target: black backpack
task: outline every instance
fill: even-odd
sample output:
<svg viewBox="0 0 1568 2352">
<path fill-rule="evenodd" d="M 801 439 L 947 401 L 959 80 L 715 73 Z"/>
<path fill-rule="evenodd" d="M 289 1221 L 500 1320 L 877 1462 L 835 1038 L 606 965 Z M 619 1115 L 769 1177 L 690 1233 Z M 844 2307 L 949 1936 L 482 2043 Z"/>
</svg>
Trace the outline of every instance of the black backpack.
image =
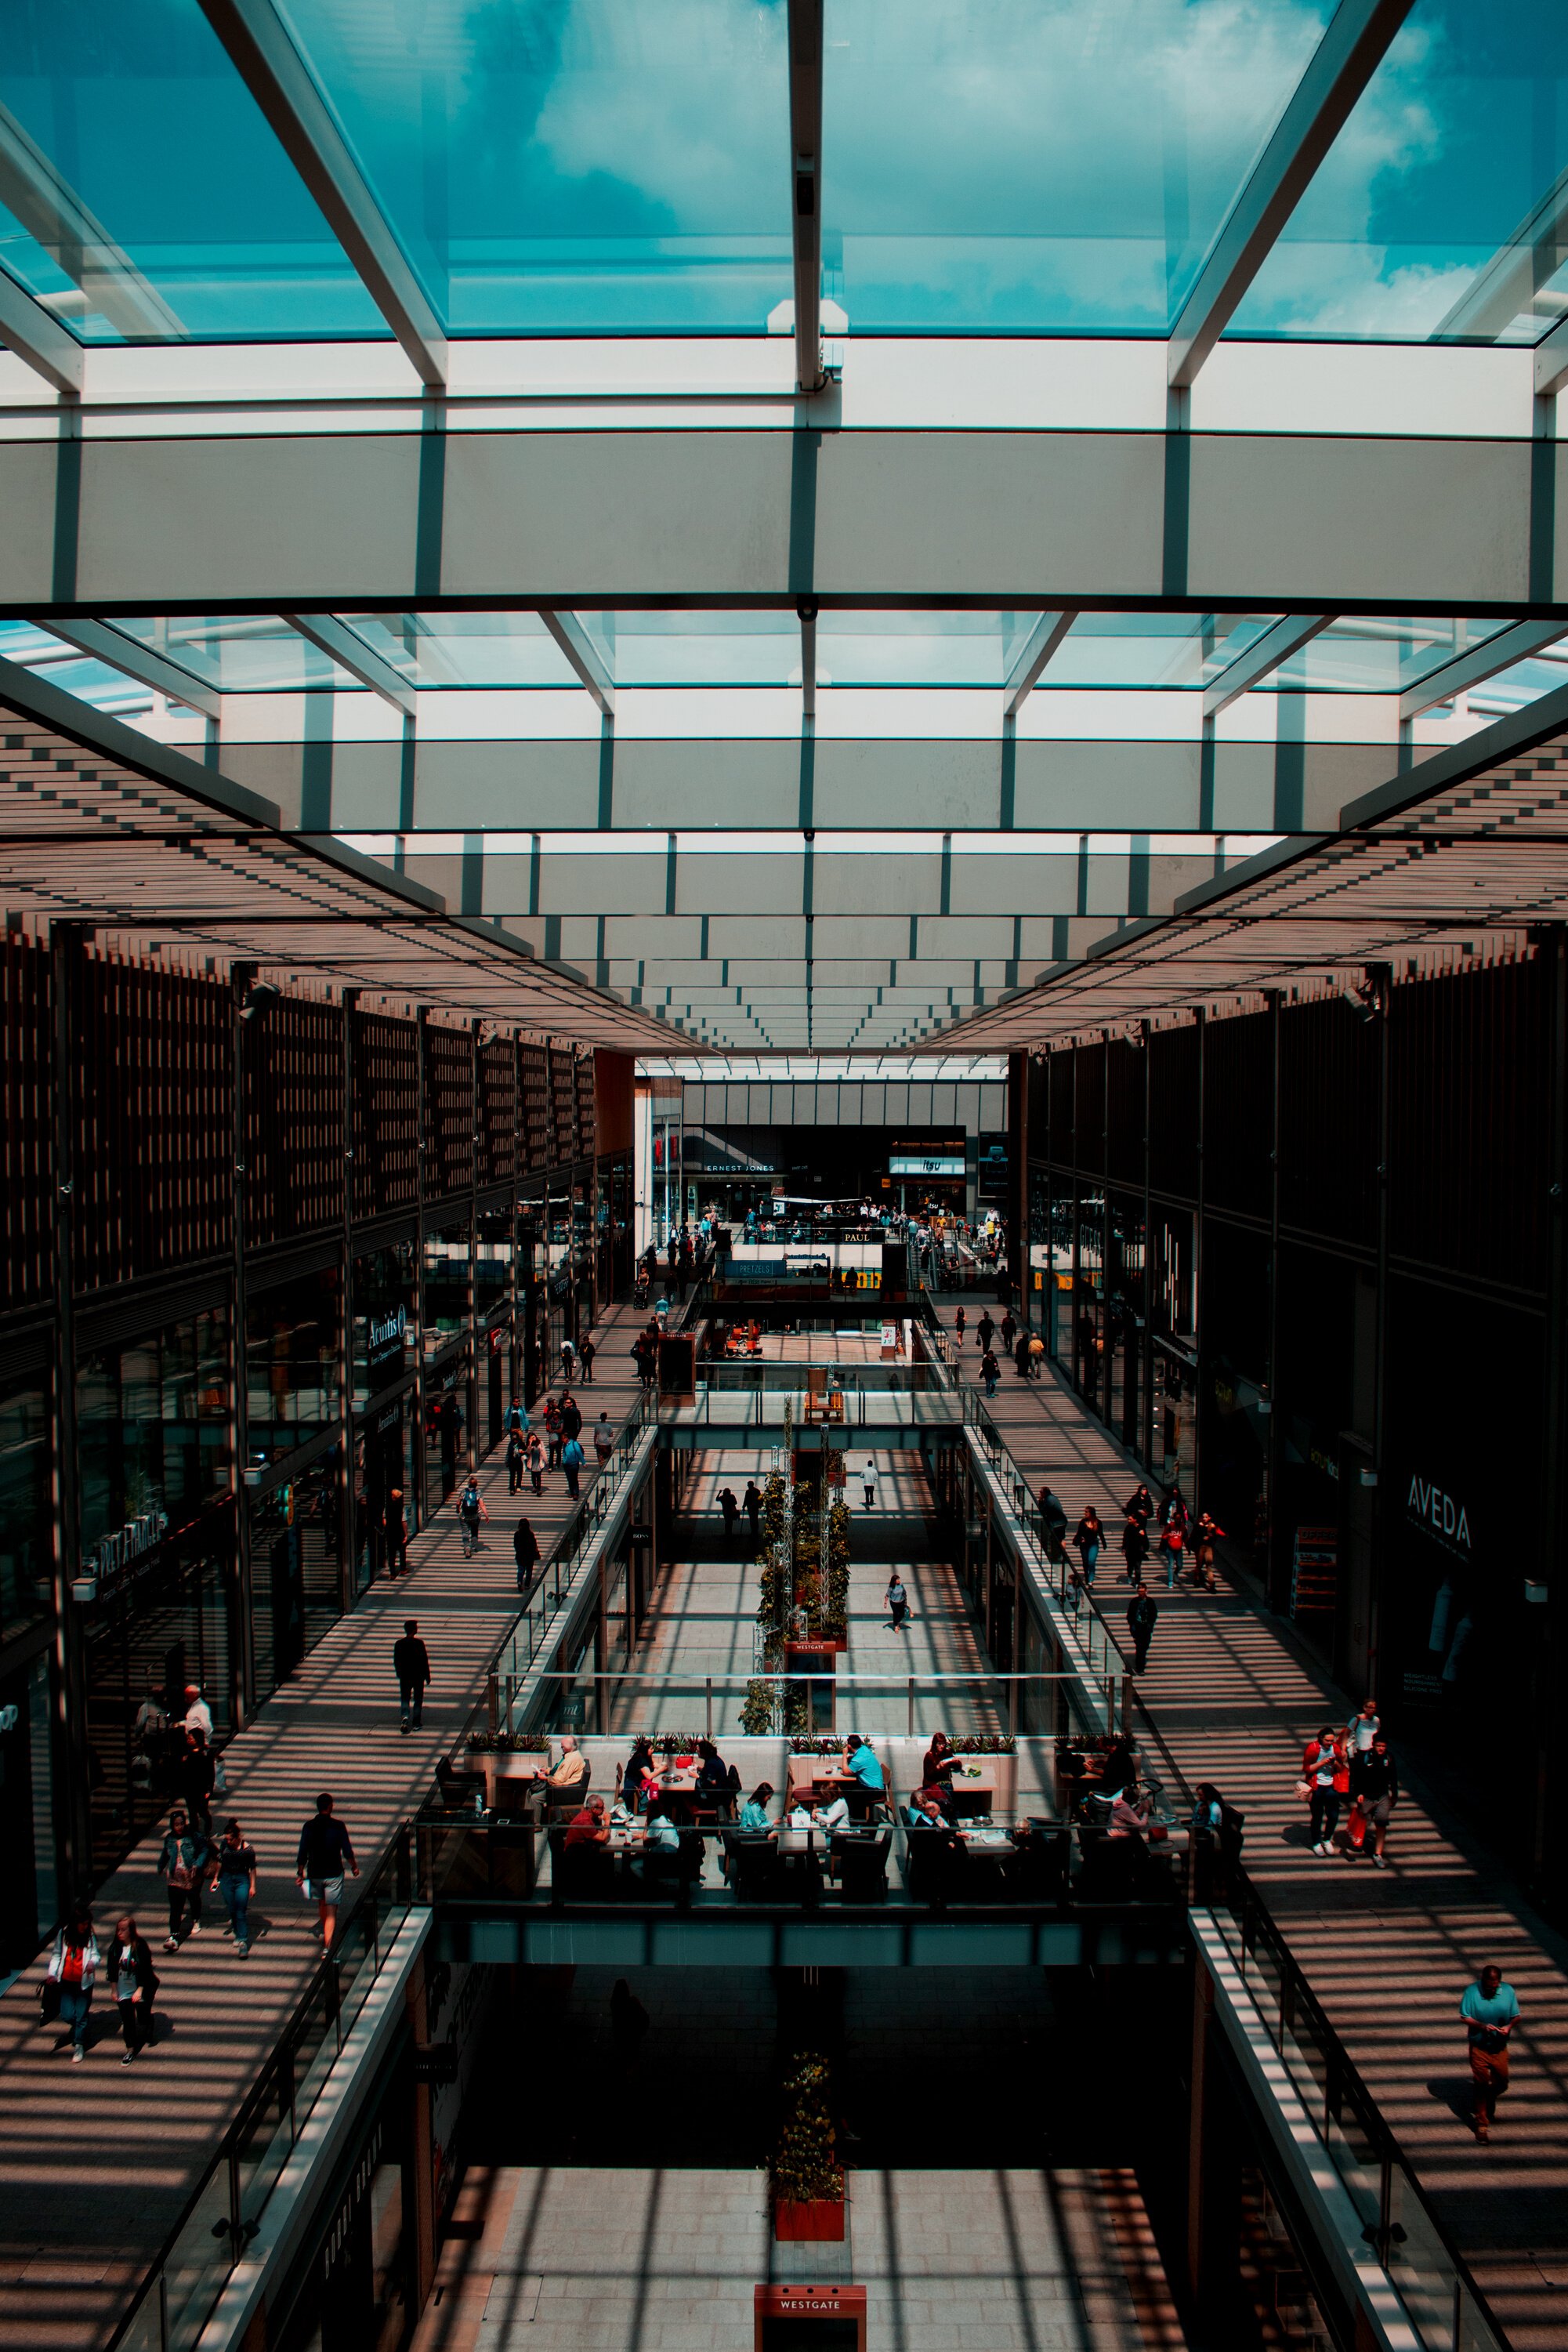
<svg viewBox="0 0 1568 2352">
<path fill-rule="evenodd" d="M 1222 1801 L 1219 1841 L 1222 1853 L 1231 1861 L 1239 1859 L 1243 1843 L 1245 1814 L 1234 1805 Z"/>
</svg>

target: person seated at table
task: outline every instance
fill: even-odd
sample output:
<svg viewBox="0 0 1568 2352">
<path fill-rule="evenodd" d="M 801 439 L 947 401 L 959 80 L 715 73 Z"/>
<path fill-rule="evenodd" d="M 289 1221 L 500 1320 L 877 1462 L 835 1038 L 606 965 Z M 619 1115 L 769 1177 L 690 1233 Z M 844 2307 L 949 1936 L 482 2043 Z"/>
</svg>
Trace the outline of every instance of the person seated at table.
<svg viewBox="0 0 1568 2352">
<path fill-rule="evenodd" d="M 885 1792 L 885 1782 L 882 1766 L 869 1742 L 859 1735 L 850 1734 L 846 1741 L 842 1762 L 844 1770 L 851 1775 L 858 1785 L 852 1793 L 852 1810 L 862 1819 L 870 1814 Z"/>
<path fill-rule="evenodd" d="M 680 1852 L 680 1831 L 664 1801 L 655 1796 L 649 1803 L 643 1845 L 643 1868 L 644 1877 L 650 1879 L 672 1876 L 677 1868 Z"/>
<path fill-rule="evenodd" d="M 590 1764 L 571 1734 L 562 1734 L 560 1761 L 544 1777 L 547 1801 L 552 1808 L 559 1809 L 580 1801 L 590 1779 Z"/>
<path fill-rule="evenodd" d="M 766 1833 L 776 1840 L 777 1831 L 768 1813 L 767 1808 L 775 1792 L 772 1785 L 764 1780 L 756 1787 L 741 1809 L 737 1825 L 741 1832 L 751 1833 Z"/>
<path fill-rule="evenodd" d="M 706 1738 L 697 1743 L 698 1767 L 695 1778 L 695 1793 L 699 1800 L 716 1803 L 722 1812 L 729 1810 L 732 1800 L 731 1768 L 727 1765 L 713 1743 Z"/>
<path fill-rule="evenodd" d="M 1099 1772 L 1094 1783 L 1095 1793 L 1109 1799 L 1134 1783 L 1136 1778 L 1136 1757 L 1134 1743 L 1126 1734 L 1117 1736 L 1103 1753 Z"/>
<path fill-rule="evenodd" d="M 564 1846 L 568 1851 L 587 1846 L 601 1848 L 609 1845 L 610 1829 L 602 1796 L 593 1796 L 573 1817 L 565 1832 Z"/>
<path fill-rule="evenodd" d="M 622 1801 L 628 1812 L 634 1815 L 642 1809 L 651 1786 L 657 1784 L 651 1743 L 644 1738 L 638 1738 L 634 1742 L 632 1755 L 623 1769 L 622 1780 Z"/>
<path fill-rule="evenodd" d="M 1146 1840 L 1150 1816 L 1150 1801 L 1147 1798 L 1138 1801 L 1135 1781 L 1117 1792 L 1111 1806 L 1107 1832 L 1112 1839 Z"/>
<path fill-rule="evenodd" d="M 938 1792 L 945 1812 L 953 1811 L 952 1776 L 958 1768 L 959 1759 L 951 1750 L 946 1735 L 939 1730 L 935 1733 L 923 1762 L 922 1787 Z"/>
<path fill-rule="evenodd" d="M 905 1811 L 906 1825 L 913 1830 L 936 1830 L 950 1835 L 952 1827 L 943 1811 L 938 1792 L 932 1789 L 924 1788 L 915 1792 Z"/>
<path fill-rule="evenodd" d="M 829 1833 L 848 1828 L 852 1823 L 852 1814 L 847 1796 L 841 1790 L 828 1802 L 818 1804 L 816 1811 L 816 1824 Z"/>
</svg>

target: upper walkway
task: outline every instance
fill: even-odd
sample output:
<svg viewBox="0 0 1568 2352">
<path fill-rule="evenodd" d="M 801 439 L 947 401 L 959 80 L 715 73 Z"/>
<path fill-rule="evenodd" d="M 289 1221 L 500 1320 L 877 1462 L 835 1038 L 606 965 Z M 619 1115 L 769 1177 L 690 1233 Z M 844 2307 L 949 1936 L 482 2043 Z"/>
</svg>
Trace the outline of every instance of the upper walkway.
<svg viewBox="0 0 1568 2352">
<path fill-rule="evenodd" d="M 35 1969 L 0 1998 L 0 2346 L 4 2352 L 86 2352 L 110 2336 L 319 1965 L 312 1906 L 302 1901 L 293 1877 L 298 1838 L 319 1790 L 330 1789 L 364 1873 L 428 1791 L 436 1758 L 451 1749 L 482 1693 L 486 1665 L 517 1611 L 513 1531 L 524 1508 L 545 1552 L 573 1511 L 560 1472 L 546 1473 L 544 1496 L 510 1501 L 499 1448 L 478 1474 L 490 1517 L 478 1554 L 466 1561 L 450 1504 L 410 1546 L 410 1576 L 378 1580 L 224 1751 L 229 1791 L 214 1804 L 214 1824 L 237 1817 L 259 1857 L 251 1955 L 243 1964 L 228 1938 L 218 1898 L 207 1896 L 203 1932 L 171 1956 L 161 1951 L 167 1910 L 155 1864 L 162 1830 L 142 1841 L 102 1888 L 92 1907 L 100 1948 L 123 1913 L 133 1913 L 153 1946 L 160 1978 L 156 2047 L 125 2068 L 111 1992 L 98 1987 L 85 2063 L 73 2067 L 39 2023 Z M 618 1423 L 637 1392 L 629 1344 L 643 1318 L 622 1307 L 594 1327 L 599 1350 L 592 1384 L 575 1388 L 588 1424 L 604 1406 Z M 417 1618 L 434 1673 L 422 1729 L 402 1736 L 390 1654 L 404 1617 Z"/>
<path fill-rule="evenodd" d="M 1164 1574 L 1148 1576 L 1160 1612 L 1139 1700 L 1189 1785 L 1207 1777 L 1246 1813 L 1244 1862 L 1437 2210 L 1519 2352 L 1558 2352 L 1568 2337 L 1568 1942 L 1538 1916 L 1504 1869 L 1401 1768 L 1402 1794 L 1387 1840 L 1388 1867 L 1312 1853 L 1303 1808 L 1294 1795 L 1304 1741 L 1325 1721 L 1343 1722 L 1366 1694 L 1340 1691 L 1284 1622 L 1263 1610 L 1254 1590 L 1224 1570 L 1218 1596 L 1164 1591 Z M 988 1412 L 1034 1490 L 1048 1481 L 1074 1521 L 1086 1503 L 1096 1505 L 1110 1537 L 1094 1592 L 1116 1630 L 1130 1595 L 1119 1548 L 1123 1504 L 1144 1474 L 1053 1370 L 1026 1382 L 1008 1365 Z M 1492 2145 L 1478 2147 L 1468 2129 L 1469 2076 L 1458 2005 L 1465 1987 L 1487 1962 L 1498 1964 L 1518 1992 L 1523 2018 L 1512 2039 L 1512 2083 Z M 964 1374 L 978 1377 L 973 1297 L 937 1303 L 948 1328 L 960 1303 L 967 1312 Z M 1484 1726 L 1469 1727 L 1475 1769 L 1486 1770 Z"/>
</svg>

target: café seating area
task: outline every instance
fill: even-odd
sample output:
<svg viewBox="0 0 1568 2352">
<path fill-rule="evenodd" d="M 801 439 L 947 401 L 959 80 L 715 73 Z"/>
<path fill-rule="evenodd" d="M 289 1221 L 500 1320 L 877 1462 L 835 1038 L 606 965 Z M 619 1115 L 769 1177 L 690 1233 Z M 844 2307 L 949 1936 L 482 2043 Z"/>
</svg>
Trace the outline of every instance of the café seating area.
<svg viewBox="0 0 1568 2352">
<path fill-rule="evenodd" d="M 668 1822 L 664 1836 L 650 1839 L 647 1808 L 628 1805 L 620 1780 L 632 1740 L 585 1736 L 579 1746 L 589 1775 L 569 1796 L 550 1791 L 546 1776 L 562 1759 L 559 1738 L 546 1750 L 470 1756 L 470 1770 L 444 1773 L 442 1797 L 420 1817 L 424 1846 L 441 1883 L 431 1891 L 448 1897 L 525 1901 L 559 1910 L 581 1906 L 925 1907 L 1166 1904 L 1182 1898 L 1187 1840 L 1155 1799 L 1149 1838 L 1112 1836 L 1104 1814 L 1085 1804 L 1077 1775 L 1058 1785 L 1056 1741 L 1021 1738 L 1010 1751 L 961 1755 L 952 1776 L 952 1801 L 941 1826 L 909 1818 L 930 1736 L 873 1742 L 888 1786 L 880 1798 L 843 1774 L 841 1751 L 795 1752 L 782 1738 L 716 1739 L 720 1759 L 738 1778 L 740 1801 L 764 1781 L 772 1789 L 767 1832 L 738 1826 L 737 1801 L 697 1790 L 695 1746 L 656 1752 L 655 1818 Z M 568 1842 L 569 1824 L 591 1795 L 603 1799 L 608 1835 L 604 1843 Z M 852 1814 L 848 1823 L 821 1824 L 815 1816 L 842 1794 Z"/>
</svg>

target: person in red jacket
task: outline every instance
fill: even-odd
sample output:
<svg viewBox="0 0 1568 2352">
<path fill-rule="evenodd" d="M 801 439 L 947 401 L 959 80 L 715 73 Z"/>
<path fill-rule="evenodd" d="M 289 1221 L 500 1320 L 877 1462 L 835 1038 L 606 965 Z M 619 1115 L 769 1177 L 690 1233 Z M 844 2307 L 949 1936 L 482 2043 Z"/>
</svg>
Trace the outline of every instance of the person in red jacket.
<svg viewBox="0 0 1568 2352">
<path fill-rule="evenodd" d="M 1342 1801 L 1349 1790 L 1349 1759 L 1344 1738 L 1332 1727 L 1324 1727 L 1304 1748 L 1301 1777 L 1310 1789 L 1312 1851 L 1324 1858 L 1330 1854 Z"/>
</svg>

